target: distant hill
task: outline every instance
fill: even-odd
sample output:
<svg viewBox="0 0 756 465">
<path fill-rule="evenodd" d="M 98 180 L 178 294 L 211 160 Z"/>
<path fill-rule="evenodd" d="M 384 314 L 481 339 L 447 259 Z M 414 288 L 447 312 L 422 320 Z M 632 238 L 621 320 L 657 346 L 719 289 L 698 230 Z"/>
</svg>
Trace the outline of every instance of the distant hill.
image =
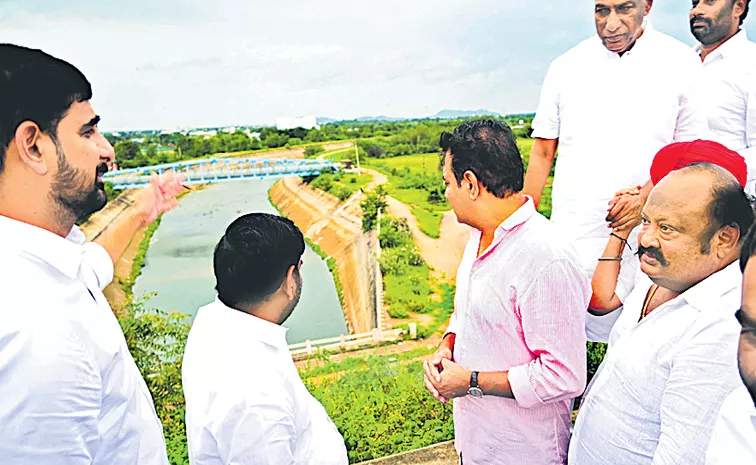
<svg viewBox="0 0 756 465">
<path fill-rule="evenodd" d="M 482 109 L 474 110 L 452 110 L 444 109 L 431 116 L 418 118 L 398 117 L 392 117 L 383 115 L 377 116 L 363 116 L 352 119 L 347 119 L 339 120 L 328 117 L 317 117 L 317 124 L 327 124 L 344 121 L 365 122 L 392 122 L 425 119 L 458 119 L 485 116 L 499 117 L 503 116 L 499 113 Z"/>
<path fill-rule="evenodd" d="M 481 109 L 477 110 L 449 110 L 445 109 L 440 111 L 430 118 L 445 119 L 454 119 L 476 117 L 483 116 L 487 116 L 499 117 L 503 116 L 499 113 L 491 111 Z"/>
</svg>

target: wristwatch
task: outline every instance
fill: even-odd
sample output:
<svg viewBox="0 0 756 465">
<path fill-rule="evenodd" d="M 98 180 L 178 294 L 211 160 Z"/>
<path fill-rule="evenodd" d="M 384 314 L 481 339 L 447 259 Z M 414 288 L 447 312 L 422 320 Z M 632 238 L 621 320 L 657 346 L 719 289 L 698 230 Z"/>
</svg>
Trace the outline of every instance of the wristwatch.
<svg viewBox="0 0 756 465">
<path fill-rule="evenodd" d="M 468 394 L 474 398 L 482 398 L 484 394 L 483 393 L 478 384 L 478 378 L 479 372 L 473 371 L 471 374 L 470 382 L 470 386 L 468 390 Z"/>
</svg>

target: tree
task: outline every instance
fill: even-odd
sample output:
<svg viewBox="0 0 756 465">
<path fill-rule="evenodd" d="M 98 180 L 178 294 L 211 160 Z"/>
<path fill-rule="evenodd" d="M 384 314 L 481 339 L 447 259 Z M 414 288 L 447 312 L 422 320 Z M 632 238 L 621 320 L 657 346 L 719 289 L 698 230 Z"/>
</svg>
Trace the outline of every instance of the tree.
<svg viewBox="0 0 756 465">
<path fill-rule="evenodd" d="M 116 162 L 121 168 L 132 168 L 138 166 L 138 162 L 141 155 L 141 151 L 138 144 L 130 140 L 126 140 L 117 143 L 114 147 Z"/>
<path fill-rule="evenodd" d="M 379 213 L 383 213 L 388 205 L 386 199 L 387 191 L 383 185 L 379 185 L 377 188 L 367 194 L 367 196 L 360 204 L 363 211 L 362 228 L 363 232 L 373 231 L 376 227 Z"/>
</svg>

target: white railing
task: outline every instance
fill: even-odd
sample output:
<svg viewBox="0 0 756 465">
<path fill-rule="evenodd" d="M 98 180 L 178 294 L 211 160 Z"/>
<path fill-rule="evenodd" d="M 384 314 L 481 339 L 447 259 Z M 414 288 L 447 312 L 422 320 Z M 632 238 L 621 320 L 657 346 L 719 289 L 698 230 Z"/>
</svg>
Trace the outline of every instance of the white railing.
<svg viewBox="0 0 756 465">
<path fill-rule="evenodd" d="M 292 355 L 300 355 L 305 354 L 310 355 L 320 350 L 347 350 L 356 348 L 367 345 L 374 345 L 386 342 L 392 342 L 401 339 L 404 332 L 402 329 L 382 330 L 376 328 L 370 332 L 353 335 L 342 335 L 337 337 L 315 340 L 310 340 L 300 343 L 288 345 Z"/>
</svg>

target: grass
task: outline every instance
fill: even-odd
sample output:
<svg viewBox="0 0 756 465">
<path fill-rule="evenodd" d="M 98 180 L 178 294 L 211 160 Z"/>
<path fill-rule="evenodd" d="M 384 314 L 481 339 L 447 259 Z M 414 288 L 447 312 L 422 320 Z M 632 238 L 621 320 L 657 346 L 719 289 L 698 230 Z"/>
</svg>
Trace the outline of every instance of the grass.
<svg viewBox="0 0 756 465">
<path fill-rule="evenodd" d="M 354 192 L 360 189 L 363 189 L 372 182 L 372 175 L 366 174 L 361 174 L 343 173 L 341 177 L 334 177 L 334 184 L 342 186 Z"/>
<path fill-rule="evenodd" d="M 411 173 L 442 177 L 439 154 L 433 154 L 421 154 L 381 159 L 370 159 L 366 160 L 370 166 L 385 175 L 388 180 L 388 193 L 399 201 L 411 207 L 412 211 L 418 222 L 418 226 L 423 233 L 432 238 L 439 238 L 441 222 L 443 218 L 443 213 L 452 209 L 447 202 L 439 203 L 428 202 L 428 191 L 420 188 L 402 189 L 398 187 L 402 182 L 402 176 L 398 174 L 392 174 L 392 170 L 407 170 Z"/>
</svg>

